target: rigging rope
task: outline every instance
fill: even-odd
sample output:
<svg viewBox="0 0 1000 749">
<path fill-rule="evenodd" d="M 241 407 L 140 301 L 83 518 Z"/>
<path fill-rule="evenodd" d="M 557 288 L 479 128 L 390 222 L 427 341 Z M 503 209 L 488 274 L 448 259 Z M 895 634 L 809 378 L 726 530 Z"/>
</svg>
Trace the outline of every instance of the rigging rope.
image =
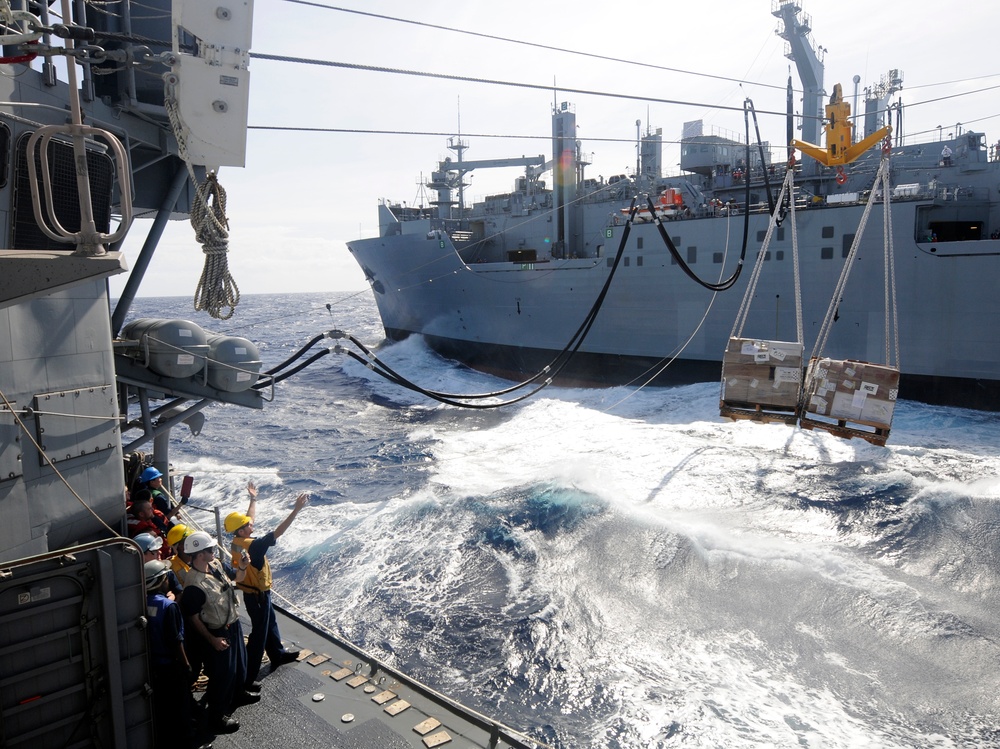
<svg viewBox="0 0 1000 749">
<path fill-rule="evenodd" d="M 778 215 L 781 209 L 781 205 L 786 195 L 793 189 L 794 181 L 794 169 L 788 169 L 778 197 L 778 204 L 773 209 L 766 233 L 755 263 L 742 301 L 736 316 L 730 338 L 741 338 L 743 330 L 764 264 L 769 245 L 778 222 Z M 794 196 L 791 201 L 792 205 L 793 231 L 792 244 L 793 250 L 793 267 L 795 274 L 796 299 L 795 300 L 798 341 L 802 341 L 802 319 L 801 300 L 799 291 L 797 237 L 794 228 Z"/>
<path fill-rule="evenodd" d="M 861 217 L 857 232 L 852 243 L 845 263 L 835 289 L 826 315 L 822 323 L 811 357 L 816 358 L 821 356 L 824 349 L 840 303 L 846 283 L 858 253 L 858 249 L 867 223 L 881 184 L 883 199 L 887 205 L 889 201 L 889 184 L 888 180 L 889 158 L 883 158 L 880 164 L 872 190 Z M 891 286 L 894 290 L 894 281 Z"/>
<path fill-rule="evenodd" d="M 183 124 L 175 89 L 176 84 L 168 81 L 165 85 L 164 104 L 178 148 L 178 155 L 186 165 L 191 183 L 197 186 L 190 214 L 190 221 L 205 255 L 205 265 L 194 296 L 194 310 L 205 311 L 215 319 L 227 320 L 232 317 L 240 300 L 239 288 L 229 272 L 227 256 L 228 252 L 229 224 L 225 214 L 226 204 L 226 193 L 214 172 L 209 174 L 205 181 L 199 182 L 188 153 Z M 228 313 L 221 311 L 228 306 Z"/>
<path fill-rule="evenodd" d="M 900 365 L 898 327 L 898 313 L 896 299 L 896 286 L 891 211 L 891 201 L 889 196 L 890 178 L 888 167 L 884 179 L 883 197 L 884 203 L 884 236 L 886 284 L 885 288 L 886 320 L 886 364 L 898 368 Z M 886 161 L 891 150 L 891 141 L 887 135 L 883 149 Z M 890 358 L 890 336 L 893 343 L 893 358 Z"/>
<path fill-rule="evenodd" d="M 202 246 L 205 257 L 205 265 L 195 293 L 194 304 L 195 310 L 208 312 L 213 318 L 224 320 L 231 318 L 240 299 L 240 292 L 228 269 L 228 221 L 225 214 L 226 202 L 226 192 L 212 172 L 197 188 L 190 218 L 197 239 Z M 221 311 L 228 306 L 228 312 Z"/>
<path fill-rule="evenodd" d="M 545 84 L 536 84 L 430 72 L 327 60 L 254 52 L 249 52 L 249 58 L 256 59 L 366 71 L 494 85 L 543 91 L 552 93 L 589 95 L 620 99 L 705 108 L 727 111 L 742 111 L 742 107 L 730 106 L 669 99 L 608 91 L 600 91 Z M 786 112 L 762 110 L 762 114 L 786 117 Z"/>
</svg>

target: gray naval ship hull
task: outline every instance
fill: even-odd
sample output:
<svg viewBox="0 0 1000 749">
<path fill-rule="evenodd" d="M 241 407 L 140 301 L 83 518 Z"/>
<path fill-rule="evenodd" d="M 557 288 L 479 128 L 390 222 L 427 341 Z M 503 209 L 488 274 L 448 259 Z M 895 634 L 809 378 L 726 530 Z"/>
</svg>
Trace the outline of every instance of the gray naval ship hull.
<svg viewBox="0 0 1000 749">
<path fill-rule="evenodd" d="M 534 374 L 567 346 L 597 300 L 623 235 L 622 210 L 633 196 L 649 195 L 659 206 L 679 255 L 702 280 L 729 279 L 744 241 L 743 214 L 750 213 L 746 261 L 752 264 L 761 248 L 770 214 L 768 190 L 775 194 L 786 174 L 786 147 L 800 128 L 796 148 L 830 165 L 808 158 L 794 166 L 804 325 L 804 353 L 811 352 L 828 308 L 836 304 L 836 319 L 822 355 L 894 365 L 894 346 L 886 347 L 886 271 L 883 263 L 882 204 L 875 207 L 842 299 L 831 300 L 883 156 L 890 159 L 891 235 L 894 245 L 901 397 L 1000 411 L 1000 355 L 995 328 L 1000 306 L 995 290 L 1000 264 L 1000 143 L 988 147 L 985 134 L 961 130 L 923 142 L 901 131 L 903 103 L 889 101 L 902 87 L 902 72 L 894 69 L 869 88 L 855 116 L 844 115 L 840 84 L 834 85 L 825 116 L 824 62 L 799 3 L 781 0 L 771 6 L 802 85 L 802 110 L 816 116 L 798 117 L 790 76 L 787 85 L 785 135 L 773 157 L 769 143 L 752 144 L 748 117 L 744 136 L 707 131 L 700 120 L 684 122 L 680 142 L 680 175 L 664 176 L 661 130 L 638 133 L 636 173 L 589 180 L 572 104 L 553 107 L 551 162 L 542 157 L 463 161 L 466 142 L 456 135 L 447 142 L 454 155 L 440 162 L 426 185 L 434 194 L 427 208 L 385 203 L 379 206 L 380 237 L 347 243 L 370 283 L 389 339 L 420 333 L 437 351 L 473 366 L 516 379 Z M 719 378 L 722 358 L 748 282 L 748 272 L 728 291 L 714 294 L 689 279 L 667 251 L 655 225 L 633 226 L 624 255 L 591 330 L 559 378 L 562 382 L 597 385 L 684 382 Z M 796 341 L 790 222 L 785 222 L 770 245 L 743 336 Z M 513 191 L 465 206 L 466 175 L 473 169 L 524 166 Z M 825 128 L 829 159 L 821 156 L 821 123 Z M 538 178 L 551 172 L 551 186 Z"/>
<path fill-rule="evenodd" d="M 625 202 L 583 205 L 581 257 L 487 262 L 463 261 L 462 247 L 428 221 L 391 222 L 386 205 L 380 207 L 384 236 L 347 243 L 369 280 L 387 336 L 393 340 L 420 333 L 438 352 L 483 370 L 515 379 L 538 371 L 568 344 L 604 285 L 624 227 L 613 223 Z M 958 202 L 942 200 L 939 192 L 892 202 L 893 233 L 898 304 L 901 397 L 992 410 L 1000 409 L 1000 356 L 995 325 L 1000 313 L 995 281 L 1000 270 L 1000 239 L 926 241 L 935 213 L 953 211 Z M 559 379 L 566 384 L 607 385 L 653 381 L 663 384 L 716 379 L 744 292 L 750 267 L 733 289 L 715 294 L 695 284 L 676 266 L 653 224 L 634 224 L 621 262 L 591 331 Z M 881 205 L 875 205 L 824 353 L 834 358 L 882 362 L 886 355 L 885 278 Z M 801 273 L 805 352 L 811 351 L 864 209 L 861 203 L 800 209 L 796 213 Z M 743 334 L 775 340 L 796 340 L 790 227 L 787 223 L 774 234 Z M 732 274 L 742 239 L 743 215 L 670 221 L 666 229 L 693 269 L 705 280 L 717 281 Z M 769 217 L 766 212 L 750 216 L 748 266 L 752 263 Z M 544 246 L 544 238 L 524 232 L 503 234 L 505 247 Z M 996 203 L 978 204 L 977 211 L 996 224 Z M 487 236 L 505 219 L 502 215 L 484 229 Z M 996 176 L 995 162 L 984 165 Z"/>
</svg>

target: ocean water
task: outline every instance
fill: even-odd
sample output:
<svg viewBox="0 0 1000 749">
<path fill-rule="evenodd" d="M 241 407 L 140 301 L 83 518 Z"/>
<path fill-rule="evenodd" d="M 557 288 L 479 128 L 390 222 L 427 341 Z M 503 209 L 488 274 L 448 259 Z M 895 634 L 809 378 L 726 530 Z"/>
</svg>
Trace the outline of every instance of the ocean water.
<svg viewBox="0 0 1000 749">
<path fill-rule="evenodd" d="M 662 747 L 1000 747 L 1000 416 L 900 401 L 887 447 L 782 426 L 720 420 L 716 382 L 669 389 L 548 389 L 517 406 L 470 412 L 438 404 L 388 382 L 345 355 L 332 354 L 276 387 L 273 400 L 261 411 L 214 405 L 199 437 L 175 428 L 171 459 L 177 470 L 195 476 L 194 503 L 243 510 L 248 479 L 260 485 L 259 525 L 272 528 L 284 517 L 297 493 L 309 492 L 312 500 L 272 554 L 277 586 L 285 596 L 362 647 L 441 691 L 553 747 L 607 749 Z M 257 342 L 266 366 L 273 366 L 324 329 L 341 328 L 374 347 L 398 371 L 424 386 L 452 392 L 487 392 L 507 384 L 439 358 L 417 338 L 386 345 L 369 291 L 356 295 L 245 296 L 235 318 L 222 324 L 191 312 L 189 299 L 139 299 L 132 316 L 183 317 Z"/>
</svg>

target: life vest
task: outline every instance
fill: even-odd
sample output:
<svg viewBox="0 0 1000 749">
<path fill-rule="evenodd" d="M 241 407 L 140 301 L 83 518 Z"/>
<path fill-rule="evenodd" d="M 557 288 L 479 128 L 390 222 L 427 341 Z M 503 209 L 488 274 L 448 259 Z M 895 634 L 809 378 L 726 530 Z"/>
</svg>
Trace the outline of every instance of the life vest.
<svg viewBox="0 0 1000 749">
<path fill-rule="evenodd" d="M 188 585 L 188 577 L 192 568 L 181 559 L 179 555 L 175 555 L 170 558 L 171 568 L 182 587 Z"/>
<path fill-rule="evenodd" d="M 265 592 L 270 590 L 272 581 L 269 563 L 265 556 L 262 570 L 258 569 L 251 564 L 246 568 L 246 575 L 243 581 L 235 584 L 243 591 L 253 593 Z M 235 569 L 239 566 L 242 551 L 245 550 L 249 552 L 249 548 L 254 539 L 249 537 L 234 537 L 231 546 L 232 564 Z"/>
<path fill-rule="evenodd" d="M 236 598 L 234 587 L 228 580 L 223 582 L 210 573 L 203 573 L 192 567 L 187 576 L 187 585 L 197 587 L 203 590 L 206 596 L 206 601 L 199 614 L 206 627 L 210 630 L 222 630 L 227 628 L 238 619 Z"/>
<path fill-rule="evenodd" d="M 164 633 L 164 622 L 166 610 L 171 606 L 177 605 L 176 602 L 159 593 L 147 596 L 147 605 L 146 614 L 149 625 L 148 634 L 151 658 L 154 665 L 171 664 L 174 660 L 174 650 L 165 642 Z M 183 634 L 183 623 L 180 630 Z"/>
</svg>

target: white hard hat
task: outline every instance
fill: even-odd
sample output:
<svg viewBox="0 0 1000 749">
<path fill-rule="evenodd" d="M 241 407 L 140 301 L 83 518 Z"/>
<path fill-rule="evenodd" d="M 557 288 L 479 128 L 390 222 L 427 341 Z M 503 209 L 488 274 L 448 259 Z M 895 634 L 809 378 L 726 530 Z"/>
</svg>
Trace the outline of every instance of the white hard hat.
<svg viewBox="0 0 1000 749">
<path fill-rule="evenodd" d="M 211 549 L 217 546 L 217 541 L 207 533 L 199 531 L 191 534 L 184 539 L 184 552 L 188 554 L 193 554 L 207 549 Z"/>
</svg>

